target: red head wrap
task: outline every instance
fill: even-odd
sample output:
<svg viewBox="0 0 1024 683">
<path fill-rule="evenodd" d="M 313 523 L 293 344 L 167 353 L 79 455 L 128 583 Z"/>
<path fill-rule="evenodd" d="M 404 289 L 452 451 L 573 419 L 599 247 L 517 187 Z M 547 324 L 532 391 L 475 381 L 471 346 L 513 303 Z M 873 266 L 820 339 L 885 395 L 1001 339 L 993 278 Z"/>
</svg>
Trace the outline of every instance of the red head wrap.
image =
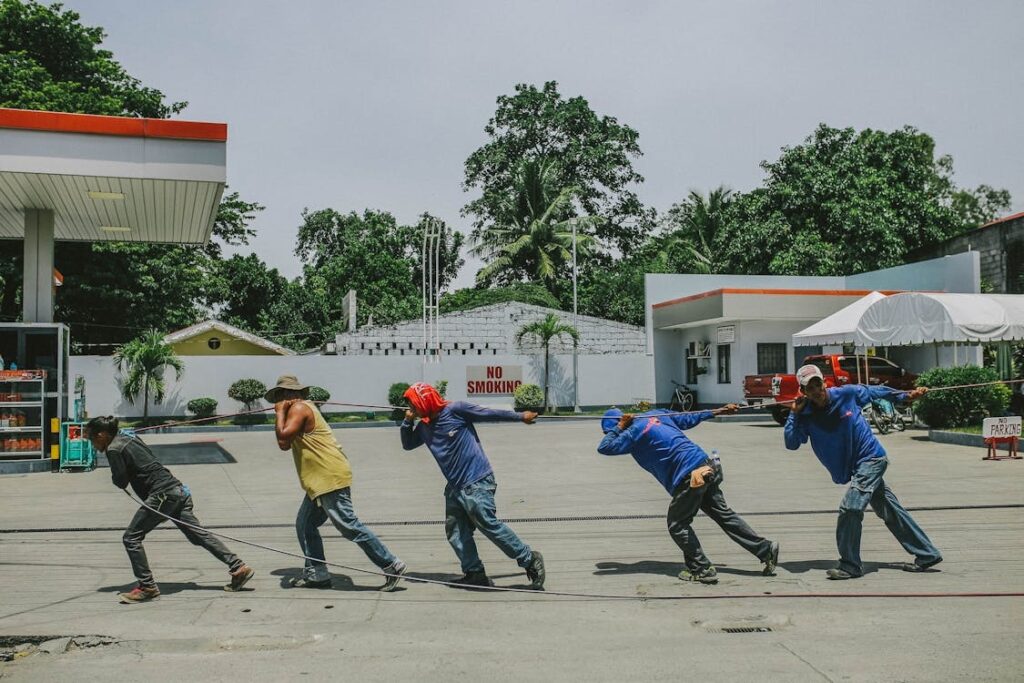
<svg viewBox="0 0 1024 683">
<path fill-rule="evenodd" d="M 404 393 L 404 397 L 408 399 L 415 411 L 423 417 L 421 418 L 424 423 L 429 423 L 430 419 L 436 415 L 447 403 L 440 395 L 434 387 L 425 383 L 419 382 L 410 386 Z"/>
</svg>

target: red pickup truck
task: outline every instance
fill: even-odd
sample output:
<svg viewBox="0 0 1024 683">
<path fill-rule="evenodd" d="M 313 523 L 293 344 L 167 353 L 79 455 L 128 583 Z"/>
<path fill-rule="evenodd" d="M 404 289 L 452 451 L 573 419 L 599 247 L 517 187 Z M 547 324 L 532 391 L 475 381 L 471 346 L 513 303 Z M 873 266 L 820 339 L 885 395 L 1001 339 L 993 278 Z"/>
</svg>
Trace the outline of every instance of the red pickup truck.
<svg viewBox="0 0 1024 683">
<path fill-rule="evenodd" d="M 805 358 L 803 363 L 817 365 L 821 370 L 827 387 L 864 383 L 873 385 L 882 384 L 901 390 L 912 390 L 918 377 L 884 358 L 859 355 L 816 355 Z M 752 405 L 797 399 L 800 394 L 795 374 L 774 373 L 746 376 L 744 380 L 744 396 L 747 403 Z M 789 411 L 787 406 L 774 406 L 770 408 L 774 419 L 780 424 L 784 424 Z"/>
</svg>

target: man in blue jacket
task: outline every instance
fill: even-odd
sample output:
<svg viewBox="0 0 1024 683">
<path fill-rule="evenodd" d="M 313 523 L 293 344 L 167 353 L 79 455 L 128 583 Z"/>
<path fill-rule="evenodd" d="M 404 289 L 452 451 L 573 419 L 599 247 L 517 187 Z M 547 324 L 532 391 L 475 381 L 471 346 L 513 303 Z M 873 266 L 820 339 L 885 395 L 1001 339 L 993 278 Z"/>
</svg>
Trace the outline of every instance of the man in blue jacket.
<svg viewBox="0 0 1024 683">
<path fill-rule="evenodd" d="M 542 555 L 528 546 L 505 524 L 497 518 L 495 501 L 496 483 L 492 467 L 482 449 L 474 422 L 521 422 L 532 425 L 538 414 L 530 411 L 518 412 L 491 409 L 461 401 L 450 403 L 442 399 L 434 387 L 424 383 L 415 383 L 404 394 L 412 407 L 407 413 L 399 431 L 404 450 L 411 450 L 425 444 L 433 455 L 448 482 L 445 490 L 447 539 L 460 561 L 464 576 L 454 582 L 468 587 L 494 585 L 486 574 L 473 537 L 476 529 L 525 569 L 533 589 L 542 590 L 545 578 L 545 569 Z"/>
<path fill-rule="evenodd" d="M 829 579 L 842 580 L 860 577 L 863 573 L 860 554 L 863 514 L 869 504 L 906 551 L 915 557 L 915 562 L 902 565 L 904 571 L 921 572 L 943 561 L 940 552 L 900 503 L 883 479 L 888 463 L 886 452 L 872 432 L 860 409 L 875 399 L 884 398 L 897 402 L 914 400 L 928 391 L 922 387 L 909 392 L 901 392 L 885 386 L 848 385 L 829 389 L 825 387 L 822 372 L 816 365 L 804 365 L 796 372 L 802 395 L 792 406 L 784 430 L 785 446 L 794 451 L 809 440 L 816 457 L 828 469 L 835 484 L 850 484 L 840 505 L 836 536 L 840 559 L 837 567 L 826 571 Z"/>
<path fill-rule="evenodd" d="M 706 453 L 682 432 L 718 414 L 735 412 L 738 408 L 734 403 L 721 408 L 693 413 L 678 413 L 662 410 L 649 411 L 636 416 L 613 409 L 606 412 L 600 424 L 605 435 L 598 447 L 598 452 L 605 455 L 631 454 L 638 464 L 653 475 L 672 496 L 667 515 L 668 532 L 684 554 L 686 568 L 678 574 L 681 580 L 712 584 L 717 583 L 717 571 L 704 553 L 691 524 L 698 511 L 703 510 L 735 542 L 759 558 L 764 564 L 762 575 L 773 576 L 778 560 L 779 544 L 761 537 L 737 514 L 728 506 L 721 489 L 723 475 L 720 462 L 710 460 Z"/>
</svg>

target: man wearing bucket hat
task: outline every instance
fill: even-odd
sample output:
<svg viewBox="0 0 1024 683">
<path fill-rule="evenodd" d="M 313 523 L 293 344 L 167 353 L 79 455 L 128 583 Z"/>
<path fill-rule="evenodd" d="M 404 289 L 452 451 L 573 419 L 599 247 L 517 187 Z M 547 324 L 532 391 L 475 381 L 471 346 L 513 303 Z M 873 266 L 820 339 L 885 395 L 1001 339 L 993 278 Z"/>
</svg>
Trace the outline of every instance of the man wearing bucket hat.
<svg viewBox="0 0 1024 683">
<path fill-rule="evenodd" d="M 816 457 L 827 468 L 835 484 L 850 484 L 839 507 L 836 536 L 840 558 L 837 567 L 827 570 L 828 579 L 843 580 L 860 577 L 864 572 L 859 554 L 864 510 L 870 505 L 907 552 L 915 556 L 915 562 L 901 565 L 905 571 L 923 572 L 942 561 L 941 553 L 903 507 L 882 478 L 889 464 L 886 452 L 872 431 L 860 410 L 874 399 L 884 398 L 897 402 L 914 400 L 928 391 L 923 387 L 905 393 L 888 387 L 853 384 L 827 389 L 821 369 L 809 363 L 799 368 L 796 375 L 803 395 L 793 403 L 784 428 L 785 446 L 794 451 L 809 440 Z"/>
<path fill-rule="evenodd" d="M 493 586 L 480 559 L 473 536 L 477 529 L 508 556 L 525 569 L 533 589 L 542 590 L 545 578 L 545 569 L 542 555 L 528 546 L 505 524 L 497 518 L 495 501 L 496 483 L 492 468 L 481 446 L 474 422 L 522 422 L 532 425 L 538 414 L 530 411 L 518 412 L 492 409 L 460 401 L 448 404 L 433 387 L 424 383 L 415 383 L 403 394 L 413 409 L 407 411 L 399 432 L 404 450 L 411 450 L 426 444 L 448 482 L 445 489 L 446 515 L 445 527 L 448 540 L 460 561 L 464 576 L 454 582 L 466 586 Z"/>
<path fill-rule="evenodd" d="M 291 580 L 291 585 L 296 587 L 327 588 L 332 584 L 326 565 L 322 538 L 318 529 L 329 518 L 345 538 L 356 543 L 373 563 L 388 576 L 380 591 L 393 592 L 406 570 L 406 564 L 392 554 L 376 535 L 359 520 L 354 511 L 351 494 L 352 475 L 348 460 L 319 410 L 308 398 L 309 388 L 292 375 L 281 375 L 274 387 L 267 391 L 264 399 L 274 404 L 276 413 L 275 430 L 280 450 L 291 450 L 300 482 L 305 492 L 296 520 L 296 530 L 302 553 L 308 557 L 302 576 Z"/>
<path fill-rule="evenodd" d="M 703 510 L 731 539 L 764 562 L 762 575 L 773 576 L 778 560 L 779 544 L 760 536 L 737 514 L 728 506 L 721 489 L 723 477 L 721 463 L 708 458 L 707 454 L 683 432 L 716 415 L 735 412 L 738 406 L 730 404 L 721 408 L 691 413 L 680 413 L 663 410 L 653 410 L 635 416 L 614 408 L 606 411 L 600 423 L 604 436 L 597 449 L 603 455 L 631 454 L 636 462 L 655 477 L 672 497 L 667 513 L 668 532 L 683 553 L 686 567 L 678 575 L 681 580 L 712 584 L 717 583 L 717 571 L 705 554 L 691 525 L 698 511 Z"/>
</svg>

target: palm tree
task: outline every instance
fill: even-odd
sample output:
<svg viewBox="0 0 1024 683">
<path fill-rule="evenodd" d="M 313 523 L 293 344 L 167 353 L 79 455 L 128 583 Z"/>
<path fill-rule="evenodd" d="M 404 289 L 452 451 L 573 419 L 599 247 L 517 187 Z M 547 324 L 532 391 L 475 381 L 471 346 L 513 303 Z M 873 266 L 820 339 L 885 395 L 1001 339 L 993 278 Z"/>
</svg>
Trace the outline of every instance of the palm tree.
<svg viewBox="0 0 1024 683">
<path fill-rule="evenodd" d="M 551 341 L 565 334 L 572 338 L 574 346 L 578 345 L 579 339 L 579 333 L 573 326 L 561 322 L 555 314 L 549 312 L 543 320 L 538 320 L 527 324 L 520 328 L 516 336 L 516 343 L 521 345 L 524 338 L 530 336 L 535 337 L 540 343 L 544 350 L 544 406 L 549 406 L 548 396 L 549 374 L 549 348 Z"/>
<path fill-rule="evenodd" d="M 477 283 L 482 285 L 497 281 L 508 285 L 526 278 L 539 281 L 551 291 L 556 293 L 558 281 L 563 278 L 572 261 L 573 225 L 577 227 L 576 247 L 580 258 L 589 255 L 595 246 L 594 238 L 585 229 L 599 220 L 595 217 L 574 217 L 572 203 L 579 191 L 576 187 L 557 188 L 558 170 L 554 162 L 543 160 L 525 160 L 517 170 L 514 195 L 503 204 L 500 218 L 492 225 L 473 234 L 470 254 L 482 258 L 486 264 L 477 274 Z"/>
<path fill-rule="evenodd" d="M 121 387 L 122 395 L 132 406 L 141 391 L 144 398 L 144 419 L 148 418 L 148 407 L 151 391 L 155 404 L 160 404 L 165 397 L 166 387 L 164 379 L 164 368 L 169 367 L 175 371 L 176 382 L 180 380 L 184 371 L 184 364 L 176 355 L 171 346 L 164 342 L 163 335 L 155 330 L 151 330 L 142 336 L 123 345 L 114 352 L 113 358 L 118 371 L 122 376 Z"/>
<path fill-rule="evenodd" d="M 667 260 L 672 249 L 680 245 L 689 256 L 691 272 L 706 274 L 712 273 L 714 268 L 712 247 L 717 234 L 727 219 L 726 212 L 734 198 L 732 190 L 724 186 L 709 191 L 707 198 L 697 190 L 691 190 L 684 202 L 673 207 L 669 212 L 669 220 L 676 225 L 675 230 L 665 238 L 659 256 Z"/>
</svg>

